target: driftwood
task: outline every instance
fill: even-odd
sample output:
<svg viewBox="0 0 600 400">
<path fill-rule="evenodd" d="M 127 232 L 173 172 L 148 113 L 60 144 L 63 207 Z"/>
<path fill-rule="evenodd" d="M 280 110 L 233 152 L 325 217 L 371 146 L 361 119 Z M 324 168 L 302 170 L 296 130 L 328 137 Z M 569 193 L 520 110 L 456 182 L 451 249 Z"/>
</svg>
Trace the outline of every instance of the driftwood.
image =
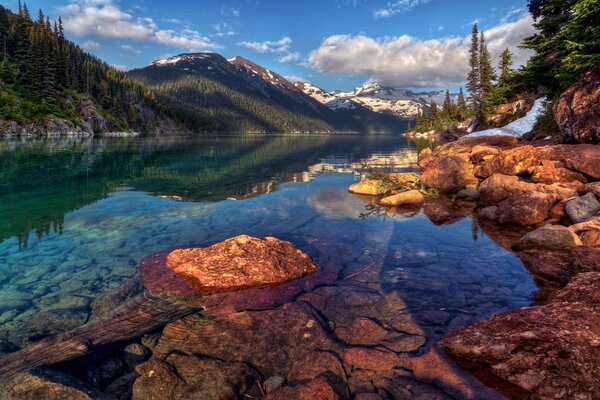
<svg viewBox="0 0 600 400">
<path fill-rule="evenodd" d="M 40 366 L 54 364 L 66 361 L 88 354 L 100 346 L 112 343 L 129 340 L 154 330 L 166 324 L 198 311 L 198 309 L 184 304 L 171 296 L 161 292 L 148 291 L 126 301 L 108 315 L 69 332 L 59 334 L 40 340 L 17 352 L 11 354 L 0 359 L 0 379 L 4 379 Z"/>
</svg>

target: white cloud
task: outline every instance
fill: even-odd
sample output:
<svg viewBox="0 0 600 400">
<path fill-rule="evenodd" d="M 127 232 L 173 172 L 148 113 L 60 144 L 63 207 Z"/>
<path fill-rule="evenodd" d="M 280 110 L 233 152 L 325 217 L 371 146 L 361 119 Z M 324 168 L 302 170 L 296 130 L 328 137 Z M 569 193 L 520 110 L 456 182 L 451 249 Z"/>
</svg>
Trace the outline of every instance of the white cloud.
<svg viewBox="0 0 600 400">
<path fill-rule="evenodd" d="M 204 51 L 219 48 L 219 46 L 196 31 L 188 29 L 180 30 L 168 30 L 160 29 L 152 19 L 147 17 L 136 17 L 129 11 L 124 11 L 112 0 L 72 0 L 69 4 L 58 9 L 63 18 L 65 29 L 76 36 L 81 37 L 112 39 L 121 39 L 142 42 L 149 42 L 171 47 L 182 48 L 192 51 Z"/>
<path fill-rule="evenodd" d="M 122 72 L 126 72 L 130 70 L 130 68 L 124 65 L 116 64 L 111 64 L 111 66 L 117 70 Z"/>
<path fill-rule="evenodd" d="M 101 49 L 101 44 L 97 42 L 90 40 L 86 41 L 81 45 L 81 48 L 87 51 L 97 51 Z"/>
<path fill-rule="evenodd" d="M 285 77 L 288 81 L 292 83 L 299 82 L 308 82 L 308 80 L 302 77 L 294 75 L 288 75 L 290 76 L 285 76 Z"/>
<path fill-rule="evenodd" d="M 269 53 L 277 54 L 281 56 L 277 60 L 282 63 L 294 62 L 299 60 L 301 56 L 299 52 L 292 52 L 291 47 L 293 42 L 291 38 L 285 37 L 280 40 L 276 41 L 252 42 L 243 41 L 237 44 L 240 46 L 248 48 L 262 54 Z"/>
<path fill-rule="evenodd" d="M 397 14 L 405 13 L 411 10 L 419 5 L 428 3 L 431 0 L 396 0 L 388 3 L 387 7 L 379 9 L 374 11 L 374 16 L 377 18 L 387 18 L 393 16 Z"/>
<path fill-rule="evenodd" d="M 120 48 L 125 51 L 130 53 L 137 54 L 137 55 L 142 54 L 142 51 L 130 45 L 126 45 L 128 44 L 124 45 L 121 45 Z"/>
<path fill-rule="evenodd" d="M 423 40 L 406 35 L 390 38 L 372 38 L 362 35 L 336 35 L 326 39 L 319 48 L 310 53 L 309 60 L 311 67 L 321 72 L 336 75 L 364 75 L 383 84 L 399 87 L 446 87 L 463 84 L 466 77 L 468 65 L 468 52 L 470 37 L 446 37 L 430 40 Z M 515 66 L 524 65 L 532 52 L 517 48 L 523 39 L 534 33 L 533 22 L 530 16 L 524 16 L 518 21 L 499 25 L 485 32 L 492 58 L 496 65 L 502 51 L 508 47 L 515 55 Z"/>
<path fill-rule="evenodd" d="M 279 58 L 278 61 L 282 63 L 286 63 L 298 61 L 299 60 L 301 56 L 300 53 L 296 52 L 292 53 L 290 53 Z"/>
</svg>

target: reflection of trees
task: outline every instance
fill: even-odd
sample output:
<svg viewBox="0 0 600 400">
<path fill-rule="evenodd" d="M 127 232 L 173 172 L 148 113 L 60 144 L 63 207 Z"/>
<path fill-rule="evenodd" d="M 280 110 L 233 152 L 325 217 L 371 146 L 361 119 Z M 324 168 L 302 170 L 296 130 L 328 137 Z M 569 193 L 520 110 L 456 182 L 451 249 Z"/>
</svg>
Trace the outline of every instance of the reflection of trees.
<svg viewBox="0 0 600 400">
<path fill-rule="evenodd" d="M 30 233 L 35 232 L 39 238 L 53 231 L 61 233 L 65 214 L 104 198 L 119 187 L 124 185 L 156 195 L 172 197 L 190 201 L 219 201 L 232 197 L 243 197 L 272 191 L 279 182 L 292 181 L 304 181 L 310 178 L 309 167 L 322 162 L 329 157 L 340 154 L 360 158 L 379 153 L 389 153 L 407 145 L 402 139 L 387 137 L 267 136 L 246 136 L 242 137 L 213 137 L 197 139 L 176 138 L 142 139 L 133 138 L 52 142 L 0 143 L 0 242 L 15 236 L 26 246 Z"/>
</svg>

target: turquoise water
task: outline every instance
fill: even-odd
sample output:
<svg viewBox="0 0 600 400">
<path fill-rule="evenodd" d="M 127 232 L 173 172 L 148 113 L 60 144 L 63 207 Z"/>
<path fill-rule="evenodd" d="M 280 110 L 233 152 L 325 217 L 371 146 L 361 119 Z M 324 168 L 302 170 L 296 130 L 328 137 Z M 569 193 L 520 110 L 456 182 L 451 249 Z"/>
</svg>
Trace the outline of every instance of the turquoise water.
<svg viewBox="0 0 600 400">
<path fill-rule="evenodd" d="M 347 188 L 367 167 L 401 171 L 416 163 L 418 144 L 399 137 L 300 137 L 268 136 L 260 137 L 133 139 L 94 140 L 66 142 L 2 143 L 0 149 L 0 342 L 22 345 L 27 340 L 80 326 L 88 320 L 94 300 L 135 274 L 138 262 L 145 256 L 175 246 L 195 245 L 222 240 L 240 234 L 280 237 L 306 249 L 311 239 L 325 240 L 344 249 L 342 262 L 347 272 L 380 261 L 379 282 L 384 291 L 400 293 L 409 308 L 438 311 L 437 317 L 427 322 L 432 339 L 471 320 L 485 318 L 502 311 L 530 304 L 535 284 L 516 256 L 493 243 L 469 216 L 449 225 L 436 226 L 423 214 L 375 214 L 363 219 L 369 201 L 347 193 Z"/>
</svg>

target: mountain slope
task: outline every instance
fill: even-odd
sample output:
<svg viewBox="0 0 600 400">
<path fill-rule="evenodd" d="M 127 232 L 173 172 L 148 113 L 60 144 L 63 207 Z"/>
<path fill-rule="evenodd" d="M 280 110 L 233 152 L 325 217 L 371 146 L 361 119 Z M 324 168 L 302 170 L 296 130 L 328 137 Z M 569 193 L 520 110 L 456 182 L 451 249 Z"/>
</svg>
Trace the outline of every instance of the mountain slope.
<svg viewBox="0 0 600 400">
<path fill-rule="evenodd" d="M 161 101 L 177 101 L 184 104 L 195 113 L 212 121 L 210 130 L 228 132 L 372 132 L 397 133 L 404 129 L 405 123 L 396 117 L 377 114 L 362 107 L 350 110 L 334 111 L 312 98 L 281 76 L 250 61 L 239 57 L 228 60 L 218 54 L 210 53 L 192 53 L 156 61 L 146 68 L 130 71 L 128 74 L 150 88 L 158 94 Z"/>
</svg>

